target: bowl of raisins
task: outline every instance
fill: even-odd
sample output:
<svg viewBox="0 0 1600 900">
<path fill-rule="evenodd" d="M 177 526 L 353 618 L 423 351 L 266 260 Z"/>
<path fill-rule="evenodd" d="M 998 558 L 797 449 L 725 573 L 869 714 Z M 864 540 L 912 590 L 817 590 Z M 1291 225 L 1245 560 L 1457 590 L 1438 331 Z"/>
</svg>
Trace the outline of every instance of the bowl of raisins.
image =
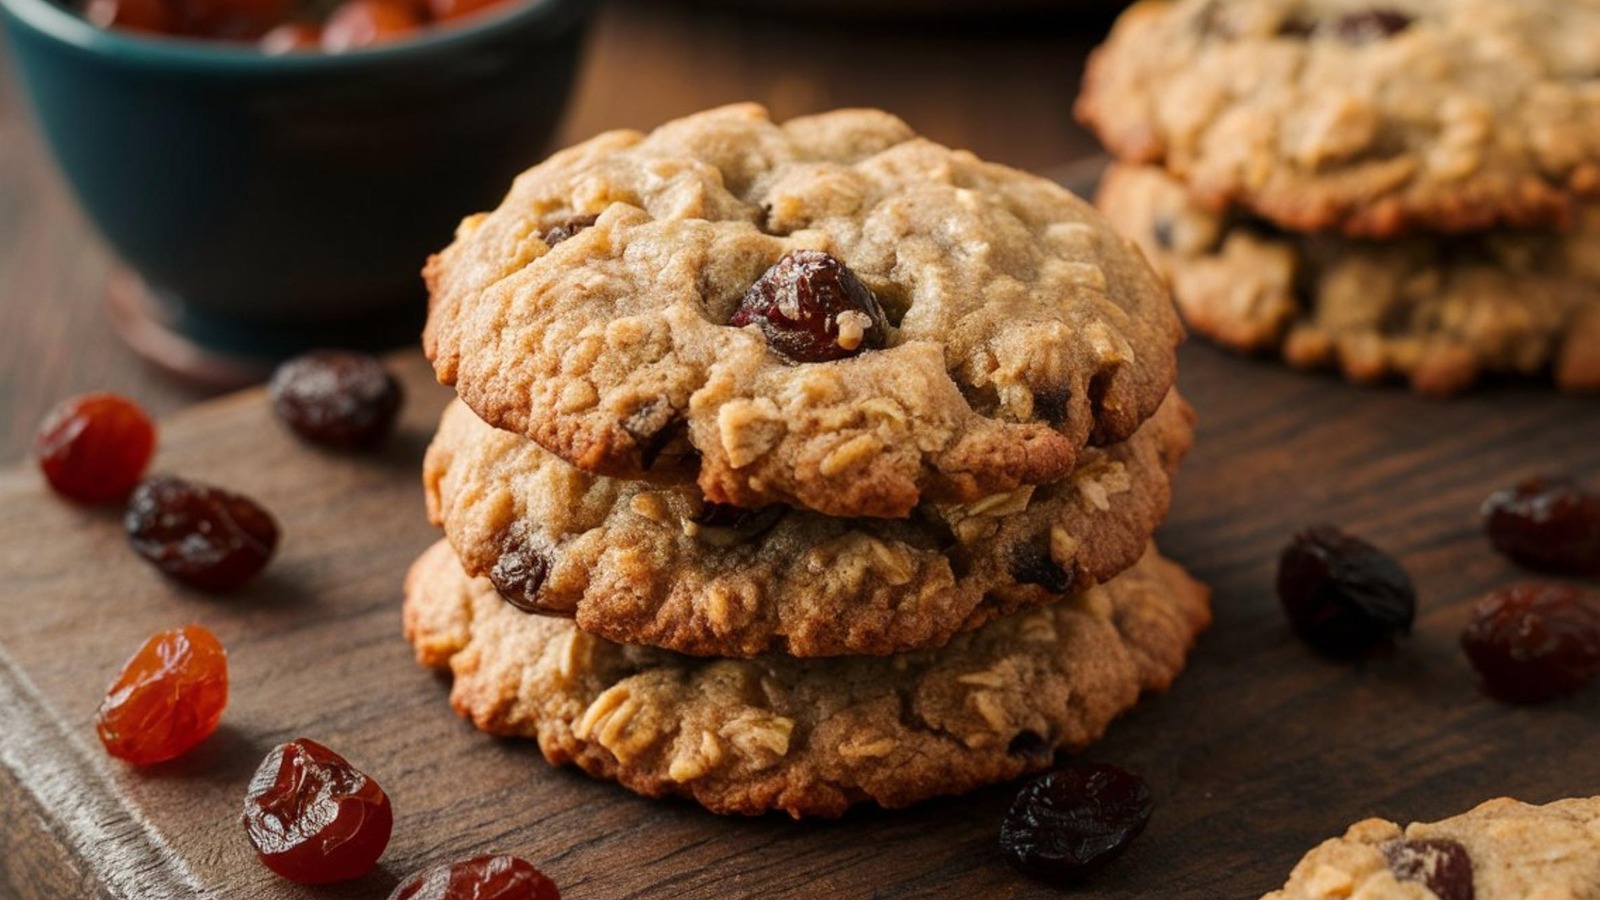
<svg viewBox="0 0 1600 900">
<path fill-rule="evenodd" d="M 64 174 L 91 220 L 141 282 L 140 299 L 177 335 L 211 352 L 270 360 L 316 346 L 414 342 L 426 302 L 418 269 L 429 253 L 446 244 L 462 216 L 495 205 L 512 177 L 544 156 L 573 81 L 593 0 L 0 0 L 0 18 L 33 113 Z"/>
</svg>

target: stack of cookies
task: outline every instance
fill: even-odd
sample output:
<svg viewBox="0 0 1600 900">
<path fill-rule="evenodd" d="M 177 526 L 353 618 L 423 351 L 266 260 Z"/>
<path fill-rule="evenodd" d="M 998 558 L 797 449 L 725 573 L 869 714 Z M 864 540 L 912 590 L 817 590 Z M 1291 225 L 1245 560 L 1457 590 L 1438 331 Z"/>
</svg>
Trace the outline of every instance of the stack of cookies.
<svg viewBox="0 0 1600 900">
<path fill-rule="evenodd" d="M 552 764 L 572 763 L 648 796 L 683 795 L 719 812 L 837 815 L 857 801 L 899 806 L 1040 770 L 1061 750 L 1086 746 L 1145 691 L 1167 687 L 1209 616 L 1206 590 L 1149 545 L 1169 506 L 1171 476 L 1192 441 L 1192 413 L 1172 389 L 1180 328 L 1160 280 L 1093 210 L 1052 183 L 922 140 L 894 116 L 848 110 L 777 124 L 748 104 L 697 114 L 649 133 L 612 132 L 560 153 L 521 176 L 496 212 L 469 218 L 425 272 L 433 295 L 424 344 L 441 380 L 458 390 L 424 464 L 429 513 L 447 537 L 416 562 L 407 582 L 406 631 L 422 663 L 454 673 L 453 706 L 489 733 L 534 737 Z"/>
<path fill-rule="evenodd" d="M 1423 394 L 1451 395 L 1487 373 L 1546 376 L 1570 392 L 1600 390 L 1600 4 L 1567 0 L 1389 0 L 1376 6 L 1350 0 L 1145 0 L 1128 9 L 1091 63 L 1077 111 L 1121 161 L 1108 172 L 1099 199 L 1102 210 L 1165 271 L 1181 311 L 1195 330 L 1237 350 L 1279 352 L 1295 367 L 1338 366 L 1353 381 L 1402 376 Z"/>
</svg>

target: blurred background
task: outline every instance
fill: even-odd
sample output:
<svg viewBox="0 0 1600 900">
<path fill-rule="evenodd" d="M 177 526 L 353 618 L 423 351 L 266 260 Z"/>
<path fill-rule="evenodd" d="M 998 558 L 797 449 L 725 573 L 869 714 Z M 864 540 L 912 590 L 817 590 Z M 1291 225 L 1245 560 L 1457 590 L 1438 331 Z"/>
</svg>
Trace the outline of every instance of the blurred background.
<svg viewBox="0 0 1600 900">
<path fill-rule="evenodd" d="M 663 0 L 611 0 L 594 6 L 569 85 L 546 74 L 518 87 L 532 111 L 544 104 L 555 118 L 533 149 L 513 148 L 516 170 L 536 163 L 544 153 L 614 127 L 647 128 L 699 109 L 744 99 L 765 103 L 779 119 L 841 106 L 878 106 L 896 113 L 934 140 L 1060 179 L 1098 151 L 1091 137 L 1072 120 L 1071 106 L 1086 53 L 1106 33 L 1117 4 L 1085 0 L 988 0 L 874 0 L 674 2 Z M 165 373 L 128 346 L 130 329 L 144 356 L 180 356 L 193 349 L 161 343 L 172 336 L 108 314 L 108 295 L 129 291 L 130 279 L 102 234 L 130 232 L 135 240 L 157 226 L 147 197 L 133 204 L 79 203 L 79 195 L 118 191 L 117 179 L 149 181 L 136 157 L 156 155 L 156 174 L 204 192 L 214 166 L 207 159 L 188 164 L 131 140 L 76 135 L 81 123 L 53 123 L 48 143 L 28 102 L 66 104 L 74 85 L 55 89 L 60 76 L 29 65 L 30 80 L 18 79 L 18 34 L 0 48 L 0 414 L 9 424 L 0 447 L 0 461 L 20 459 L 33 423 L 59 398 L 83 390 L 110 389 L 136 396 L 159 415 L 226 389 L 249 374 L 248 366 L 197 380 Z M 448 243 L 455 220 L 483 202 L 413 223 L 435 248 Z M 447 64 L 425 58 L 395 63 L 410 70 L 416 91 L 447 75 Z M 168 234 L 161 249 L 185 267 L 210 252 Z M 293 249 L 263 247 L 264 266 L 304 268 Z M 403 315 L 395 328 L 370 339 L 414 345 L 414 326 Z M 207 71 L 182 75 L 189 87 L 226 85 L 232 75 Z M 78 173 L 70 186 L 55 156 L 85 142 L 93 145 L 66 167 Z M 386 165 L 380 154 L 354 158 L 349 180 Z M 420 317 L 420 282 L 412 294 L 389 301 Z M 151 123 L 143 137 L 158 140 L 157 128 L 182 134 L 192 123 Z M 423 261 L 419 254 L 398 276 L 408 281 Z M 523 113 L 499 109 L 507 128 Z M 207 102 L 267 105 L 223 96 Z M 470 70 L 474 49 L 457 47 Z"/>
</svg>

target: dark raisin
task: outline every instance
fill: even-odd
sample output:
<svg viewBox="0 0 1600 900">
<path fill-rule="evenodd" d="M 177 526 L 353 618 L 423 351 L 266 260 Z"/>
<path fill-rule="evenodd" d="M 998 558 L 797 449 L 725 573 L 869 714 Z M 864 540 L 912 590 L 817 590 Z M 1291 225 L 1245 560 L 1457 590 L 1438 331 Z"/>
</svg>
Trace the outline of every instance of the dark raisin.
<svg viewBox="0 0 1600 900">
<path fill-rule="evenodd" d="M 1535 569 L 1560 573 L 1600 577 L 1600 493 L 1588 491 L 1569 479 L 1534 478 L 1490 494 L 1481 509 L 1485 531 L 1495 549 L 1521 565 Z"/>
<path fill-rule="evenodd" d="M 728 324 L 738 327 L 758 325 L 774 351 L 792 362 L 823 362 L 851 357 L 866 349 L 881 349 L 886 343 L 889 329 L 885 315 L 873 292 L 839 260 L 823 251 L 797 250 L 786 254 L 746 291 Z"/>
<path fill-rule="evenodd" d="M 1545 582 L 1527 582 L 1492 592 L 1477 602 L 1472 620 L 1462 634 L 1462 647 L 1481 677 L 1486 692 L 1501 699 L 1516 702 L 1537 702 L 1575 692 L 1600 673 L 1600 593 L 1570 585 Z"/>
<path fill-rule="evenodd" d="M 699 527 L 698 537 L 714 545 L 727 546 L 751 540 L 765 533 L 775 526 L 787 512 L 787 508 L 779 503 L 752 509 L 708 501 L 690 520 Z"/>
<path fill-rule="evenodd" d="M 279 528 L 271 515 L 251 498 L 214 487 L 169 476 L 156 476 L 143 481 L 132 494 L 124 515 L 124 526 L 134 551 L 169 577 L 207 591 L 223 591 L 238 587 L 258 574 L 270 560 L 278 542 Z"/>
<path fill-rule="evenodd" d="M 393 817 L 390 802 L 378 784 L 338 754 L 317 742 L 302 738 L 275 747 L 264 759 L 247 788 L 242 818 L 249 839 L 262 863 L 276 874 L 300 884 L 321 884 L 352 880 L 370 871 L 387 845 L 392 831 Z"/>
<path fill-rule="evenodd" d="M 1013 550 L 1010 569 L 1012 577 L 1017 583 L 1035 585 L 1055 594 L 1066 594 L 1075 581 L 1073 574 L 1067 571 L 1052 559 L 1046 546 L 1020 545 Z"/>
<path fill-rule="evenodd" d="M 1151 795 L 1145 780 L 1112 765 L 1087 763 L 1069 766 L 1033 780 L 1021 790 L 1002 822 L 999 846 L 1009 862 L 1027 875 L 1053 884 L 1068 884 L 1092 876 L 1123 852 L 1144 830 L 1152 811 Z"/>
<path fill-rule="evenodd" d="M 508 541 L 490 572 L 490 580 L 502 597 L 515 608 L 528 613 L 566 615 L 564 611 L 554 610 L 540 600 L 539 592 L 549 574 L 550 562 L 541 552 L 522 541 Z"/>
<path fill-rule="evenodd" d="M 1399 563 L 1370 544 L 1325 525 L 1302 530 L 1281 554 L 1277 582 L 1277 594 L 1295 632 L 1315 649 L 1332 657 L 1355 657 L 1410 632 L 1415 614 L 1416 594 L 1410 578 Z"/>
<path fill-rule="evenodd" d="M 73 397 L 51 409 L 37 431 L 34 444 L 35 457 L 50 486 L 61 495 L 81 504 L 101 504 L 124 500 L 141 479 L 154 452 L 157 432 L 147 415 L 137 403 L 115 394 L 101 393 Z"/>
<path fill-rule="evenodd" d="M 1071 396 L 1070 391 L 1063 389 L 1039 391 L 1033 395 L 1033 413 L 1035 418 L 1057 427 L 1064 425 L 1068 415 Z"/>
<path fill-rule="evenodd" d="M 1391 871 L 1398 880 L 1420 883 L 1441 900 L 1474 900 L 1475 895 L 1472 862 L 1464 846 L 1449 839 L 1408 840 L 1398 837 L 1384 843 L 1380 848 Z"/>
<path fill-rule="evenodd" d="M 1024 757 L 1029 760 L 1046 761 L 1054 755 L 1054 748 L 1044 737 L 1035 731 L 1025 730 L 1017 733 L 1008 743 L 1006 751 L 1008 755 Z"/>
<path fill-rule="evenodd" d="M 503 856 L 483 856 L 451 864 L 436 866 L 414 874 L 400 883 L 389 896 L 389 900 L 561 900 L 560 893 L 554 882 L 525 860 L 515 857 Z"/>
<path fill-rule="evenodd" d="M 316 351 L 288 361 L 277 367 L 268 389 L 275 415 L 298 436 L 312 443 L 344 449 L 370 449 L 382 443 L 392 431 L 403 398 L 400 384 L 374 356 L 346 351 Z"/>
<path fill-rule="evenodd" d="M 1403 31 L 1412 24 L 1412 19 L 1405 14 L 1391 10 L 1375 9 L 1348 14 L 1337 19 L 1332 24 L 1333 33 L 1340 39 L 1352 44 L 1363 44 L 1382 40 Z"/>
<path fill-rule="evenodd" d="M 598 215 L 583 215 L 570 217 L 555 224 L 544 231 L 542 238 L 548 246 L 553 247 L 597 223 Z"/>
</svg>

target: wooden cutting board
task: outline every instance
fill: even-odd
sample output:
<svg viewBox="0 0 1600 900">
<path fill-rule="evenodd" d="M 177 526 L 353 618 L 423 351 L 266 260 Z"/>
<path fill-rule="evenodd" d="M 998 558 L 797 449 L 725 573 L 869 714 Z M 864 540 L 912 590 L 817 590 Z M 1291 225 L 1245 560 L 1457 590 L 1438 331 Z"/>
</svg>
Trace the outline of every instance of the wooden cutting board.
<svg viewBox="0 0 1600 900">
<path fill-rule="evenodd" d="M 126 551 L 116 514 L 78 510 L 53 500 L 30 469 L 0 477 L 0 763 L 0 897 L 385 897 L 400 876 L 428 864 L 493 851 L 525 855 L 555 878 L 568 899 L 625 897 L 1049 897 L 1053 893 L 1009 871 L 996 850 L 996 826 L 1016 787 L 1003 786 L 898 812 L 862 810 L 836 822 L 719 818 L 683 802 L 653 802 L 543 763 L 531 743 L 481 737 L 447 708 L 447 683 L 417 668 L 399 630 L 399 589 L 405 565 L 436 537 L 424 519 L 417 469 L 434 421 L 447 398 L 416 357 L 397 360 L 410 396 L 398 439 L 376 459 L 325 455 L 287 438 L 256 391 L 195 408 L 164 423 L 157 468 L 245 490 L 276 511 L 285 532 L 280 555 L 261 582 L 233 597 L 205 597 L 168 584 Z M 1491 388 L 1448 404 L 1291 373 L 1195 345 L 1182 351 L 1182 385 L 1202 416 L 1199 445 L 1185 469 L 1162 547 L 1215 587 L 1216 623 L 1173 691 L 1144 703 L 1088 754 L 1139 771 L 1151 782 L 1158 810 L 1136 847 L 1080 895 L 1098 897 L 1253 897 L 1280 884 L 1302 852 L 1363 816 L 1439 818 L 1503 793 L 1535 801 L 1600 792 L 1600 690 L 1537 708 L 1510 708 L 1482 698 L 1456 644 L 1472 598 L 1522 575 L 1489 551 L 1477 528 L 1475 507 L 1491 489 L 1534 472 L 1568 472 L 1600 484 L 1600 405 L 1524 386 Z M 383 783 L 396 807 L 395 837 L 378 871 L 349 886 L 310 890 L 280 882 L 254 860 L 236 818 L 247 777 L 272 745 L 299 735 L 330 744 Z M 1410 568 L 1422 595 L 1415 636 L 1390 656 L 1340 665 L 1315 658 L 1288 634 L 1271 589 L 1277 552 L 1295 528 L 1326 519 L 1390 549 Z M 102 689 L 147 634 L 193 620 L 213 629 L 229 649 L 234 691 L 221 731 L 186 759 L 141 772 L 106 758 L 91 728 Z"/>
</svg>

